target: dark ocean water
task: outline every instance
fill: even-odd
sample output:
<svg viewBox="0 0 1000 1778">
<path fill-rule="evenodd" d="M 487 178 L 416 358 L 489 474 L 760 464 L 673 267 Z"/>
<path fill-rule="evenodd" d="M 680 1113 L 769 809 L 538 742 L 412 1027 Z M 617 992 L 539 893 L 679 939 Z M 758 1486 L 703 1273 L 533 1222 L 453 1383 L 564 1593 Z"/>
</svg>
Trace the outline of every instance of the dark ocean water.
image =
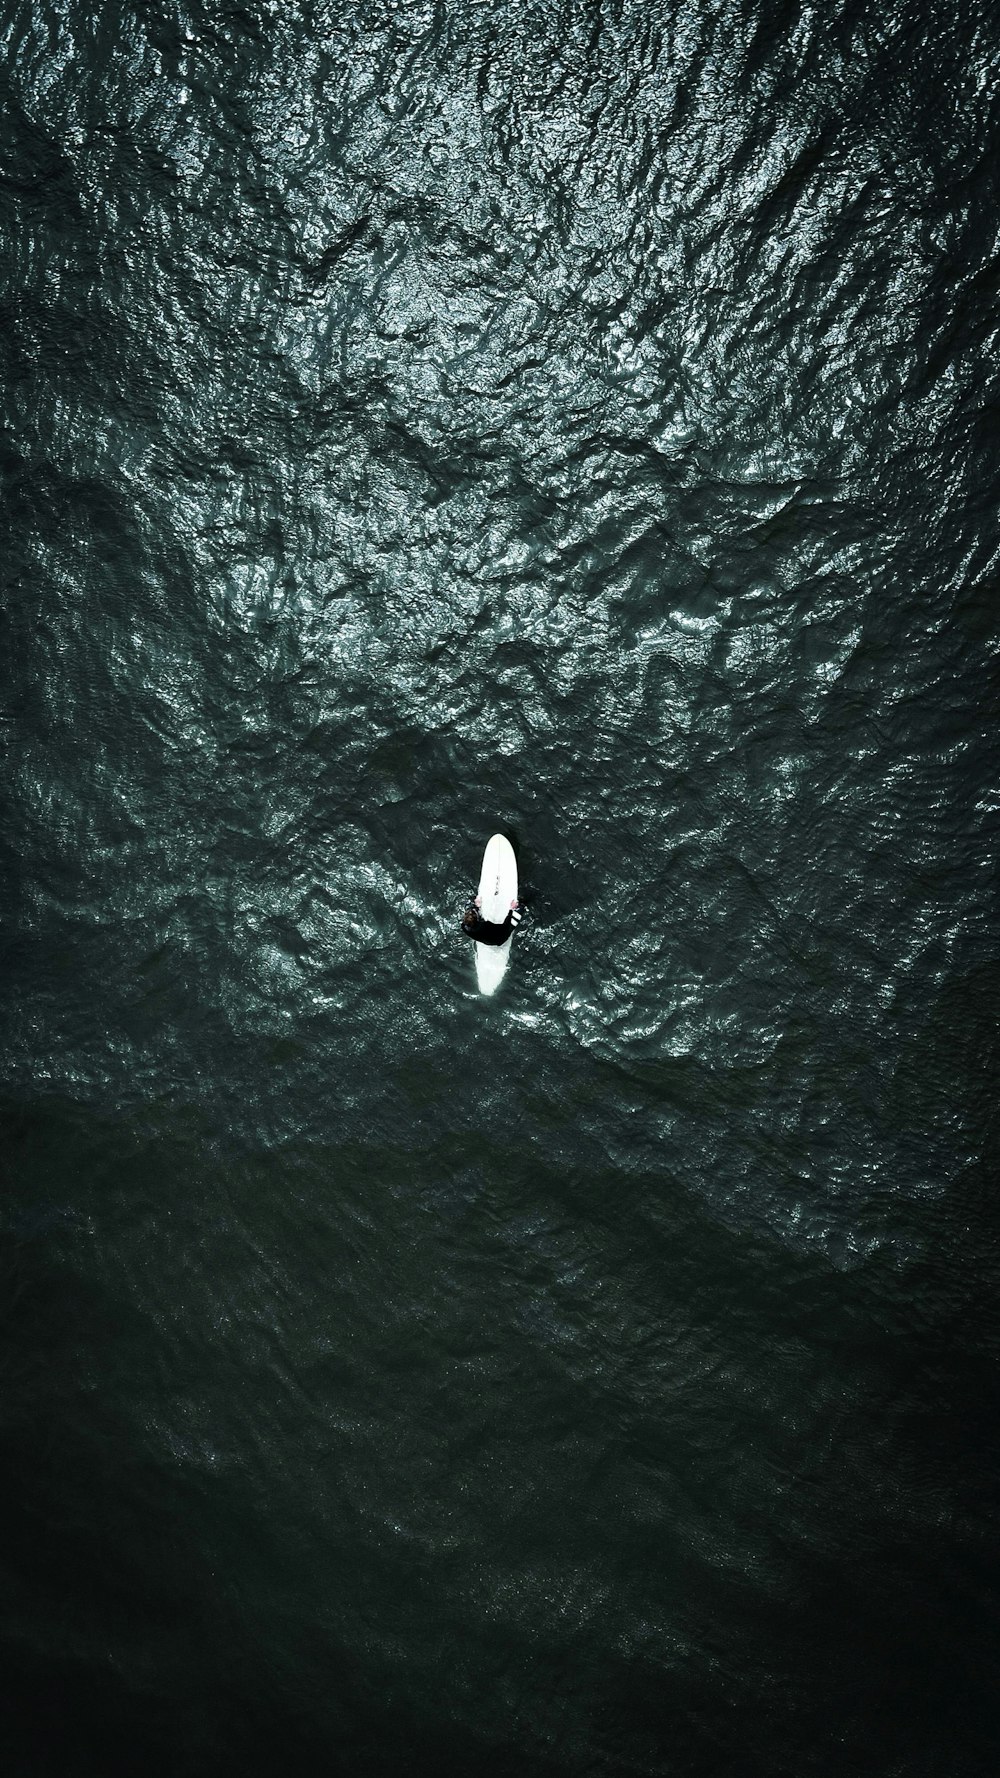
<svg viewBox="0 0 1000 1778">
<path fill-rule="evenodd" d="M 997 705 L 1000 411 L 1000 19 L 993 8 L 714 0 L 572 4 L 7 4 L 0 10 L 5 942 L 0 1761 L 6 1778 L 404 1778 L 988 1778 L 1000 1762 L 1000 1213 L 997 1202 Z M 482 1001 L 457 918 L 494 828 L 514 838 L 531 906 L 501 995 Z"/>
</svg>

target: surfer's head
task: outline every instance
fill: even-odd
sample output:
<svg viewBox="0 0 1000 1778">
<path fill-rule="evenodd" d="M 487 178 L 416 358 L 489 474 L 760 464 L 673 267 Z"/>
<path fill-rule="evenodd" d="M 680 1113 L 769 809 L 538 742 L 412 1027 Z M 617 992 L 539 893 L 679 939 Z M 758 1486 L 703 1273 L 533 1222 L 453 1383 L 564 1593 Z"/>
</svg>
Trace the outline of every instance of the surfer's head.
<svg viewBox="0 0 1000 1778">
<path fill-rule="evenodd" d="M 463 916 L 462 925 L 469 931 L 473 931 L 476 926 L 478 917 L 477 910 L 473 907 L 469 907 Z"/>
</svg>

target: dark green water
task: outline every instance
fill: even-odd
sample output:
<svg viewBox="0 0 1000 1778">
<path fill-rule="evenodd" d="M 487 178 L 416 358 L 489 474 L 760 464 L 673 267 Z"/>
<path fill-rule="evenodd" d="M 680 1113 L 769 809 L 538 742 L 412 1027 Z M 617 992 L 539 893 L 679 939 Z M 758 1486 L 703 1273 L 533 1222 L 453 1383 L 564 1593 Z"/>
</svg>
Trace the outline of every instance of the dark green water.
<svg viewBox="0 0 1000 1778">
<path fill-rule="evenodd" d="M 2 1771 L 11 1778 L 403 1778 L 988 1778 L 1000 1757 L 996 811 L 997 465 L 1000 448 L 1000 27 L 991 7 L 792 5 L 742 0 L 623 4 L 47 5 L 3 5 L 0 135 L 6 926 L 3 959 Z M 532 904 L 501 995 L 482 1001 L 457 920 L 490 831 L 513 835 Z"/>
</svg>

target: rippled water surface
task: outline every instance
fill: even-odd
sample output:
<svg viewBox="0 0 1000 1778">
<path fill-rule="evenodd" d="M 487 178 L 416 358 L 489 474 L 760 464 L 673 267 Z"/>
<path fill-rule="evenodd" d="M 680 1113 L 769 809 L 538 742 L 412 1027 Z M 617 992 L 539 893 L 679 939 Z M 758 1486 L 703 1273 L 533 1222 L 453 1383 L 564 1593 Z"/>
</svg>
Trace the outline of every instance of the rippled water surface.
<svg viewBox="0 0 1000 1778">
<path fill-rule="evenodd" d="M 997 455 L 1000 402 L 1000 31 L 992 8 L 715 0 L 566 3 L 5 5 L 0 8 L 6 909 L 4 964 L 4 1768 L 14 1778 L 266 1778 L 282 1772 L 508 1778 L 987 1778 L 997 1759 L 999 1223 L 996 1206 Z M 490 831 L 512 836 L 530 908 L 501 994 L 483 1001 L 458 919 Z"/>
</svg>

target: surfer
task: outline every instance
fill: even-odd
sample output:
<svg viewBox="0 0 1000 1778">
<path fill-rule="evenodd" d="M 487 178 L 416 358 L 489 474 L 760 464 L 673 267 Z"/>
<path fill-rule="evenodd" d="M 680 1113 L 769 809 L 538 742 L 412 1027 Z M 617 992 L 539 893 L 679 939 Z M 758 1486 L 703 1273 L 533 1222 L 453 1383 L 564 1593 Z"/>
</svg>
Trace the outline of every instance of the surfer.
<svg viewBox="0 0 1000 1778">
<path fill-rule="evenodd" d="M 520 920 L 524 905 L 516 898 L 511 901 L 509 910 L 502 924 L 484 920 L 480 912 L 481 896 L 471 897 L 462 919 L 462 929 L 465 935 L 483 944 L 500 945 L 505 943 Z"/>
</svg>

